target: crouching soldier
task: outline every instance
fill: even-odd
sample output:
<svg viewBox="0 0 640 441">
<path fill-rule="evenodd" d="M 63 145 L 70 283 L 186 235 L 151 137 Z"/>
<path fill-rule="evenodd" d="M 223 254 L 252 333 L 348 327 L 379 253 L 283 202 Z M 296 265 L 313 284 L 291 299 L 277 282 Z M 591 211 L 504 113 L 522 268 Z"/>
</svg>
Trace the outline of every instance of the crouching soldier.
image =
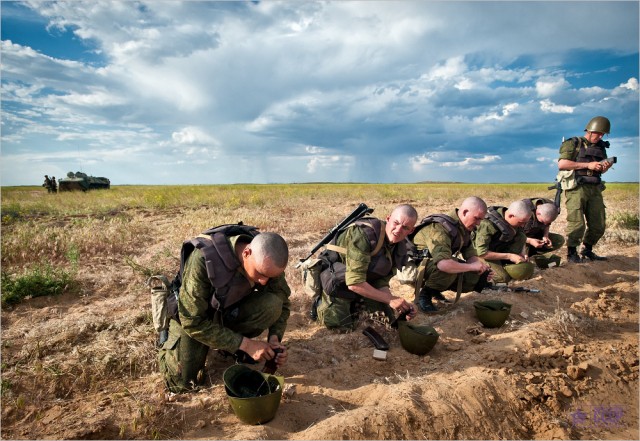
<svg viewBox="0 0 640 441">
<path fill-rule="evenodd" d="M 493 281 L 497 283 L 508 283 L 512 278 L 505 269 L 505 265 L 527 262 L 529 256 L 525 253 L 526 237 L 522 229 L 532 216 L 532 211 L 528 204 L 521 200 L 510 203 L 509 207 L 495 206 L 489 207 L 485 218 L 476 229 L 472 236 L 474 246 L 479 257 L 485 259 L 493 271 Z"/>
<path fill-rule="evenodd" d="M 486 203 L 478 197 L 469 197 L 463 201 L 459 208 L 446 215 L 442 214 L 431 215 L 422 220 L 410 237 L 419 254 L 425 256 L 426 261 L 421 286 L 417 287 L 420 291 L 415 301 L 421 311 L 428 313 L 438 311 L 432 299 L 448 302 L 441 291 L 450 290 L 464 292 L 476 291 L 480 292 L 490 278 L 490 268 L 488 264 L 478 257 L 471 241 L 470 234 L 480 223 L 484 218 L 487 211 Z M 461 283 L 458 288 L 458 279 Z"/>
<path fill-rule="evenodd" d="M 239 362 L 258 362 L 274 359 L 279 368 L 287 361 L 287 349 L 281 343 L 290 313 L 290 289 L 284 277 L 284 272 L 288 259 L 288 246 L 282 237 L 274 233 L 259 233 L 256 228 L 242 225 L 226 225 L 211 229 L 194 239 L 184 242 L 181 253 L 180 288 L 178 297 L 169 297 L 169 313 L 171 317 L 168 338 L 159 351 L 159 366 L 169 390 L 178 393 L 193 389 L 202 382 L 206 358 L 210 347 L 235 355 Z M 254 339 L 268 329 L 267 342 Z"/>
<path fill-rule="evenodd" d="M 523 228 L 523 231 L 527 237 L 526 242 L 529 246 L 529 250 L 528 254 L 531 260 L 535 262 L 538 267 L 543 268 L 547 268 L 552 264 L 559 265 L 560 261 L 560 257 L 552 253 L 562 247 L 565 241 L 562 235 L 554 233 L 550 233 L 550 225 L 555 221 L 559 214 L 559 210 L 551 200 L 543 198 L 531 198 L 522 200 L 528 204 L 533 213 L 530 219 Z"/>
<path fill-rule="evenodd" d="M 328 328 L 343 332 L 355 329 L 360 310 L 371 312 L 382 311 L 391 321 L 394 317 L 394 311 L 409 314 L 408 319 L 414 318 L 416 312 L 413 304 L 391 293 L 389 283 L 396 270 L 401 268 L 407 257 L 406 238 L 412 232 L 417 219 L 417 211 L 411 205 L 400 205 L 386 218 L 386 222 L 372 217 L 361 218 L 339 233 L 321 256 L 330 262 L 330 266 L 321 273 L 322 293 L 314 307 L 317 311 L 318 320 Z"/>
</svg>

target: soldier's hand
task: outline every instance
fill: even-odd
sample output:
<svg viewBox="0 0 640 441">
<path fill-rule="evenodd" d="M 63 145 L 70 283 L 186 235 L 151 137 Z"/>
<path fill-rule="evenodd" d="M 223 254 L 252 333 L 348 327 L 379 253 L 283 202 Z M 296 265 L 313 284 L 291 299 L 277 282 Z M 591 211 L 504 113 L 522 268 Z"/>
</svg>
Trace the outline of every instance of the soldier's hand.
<svg viewBox="0 0 640 441">
<path fill-rule="evenodd" d="M 588 167 L 589 170 L 596 171 L 601 171 L 604 169 L 604 165 L 599 162 L 589 162 L 587 167 Z"/>
<path fill-rule="evenodd" d="M 542 240 L 530 238 L 528 241 L 529 244 L 532 245 L 536 248 L 540 248 L 544 246 L 546 244 L 544 240 Z"/>
<path fill-rule="evenodd" d="M 389 301 L 389 306 L 399 313 L 405 313 L 405 312 L 409 313 L 413 309 L 413 305 L 404 299 L 400 297 L 393 296 L 390 302 Z"/>
<path fill-rule="evenodd" d="M 271 347 L 268 343 L 254 340 L 244 337 L 241 344 L 239 348 L 248 354 L 256 361 L 265 361 L 271 359 L 275 354 Z"/>
<path fill-rule="evenodd" d="M 287 347 L 280 343 L 276 336 L 272 336 L 269 340 L 270 347 L 274 351 L 276 363 L 279 367 L 283 367 L 287 360 L 288 354 Z"/>
<path fill-rule="evenodd" d="M 512 254 L 509 255 L 509 260 L 514 263 L 519 263 L 527 261 L 527 260 L 524 256 L 517 254 L 512 253 Z"/>
</svg>

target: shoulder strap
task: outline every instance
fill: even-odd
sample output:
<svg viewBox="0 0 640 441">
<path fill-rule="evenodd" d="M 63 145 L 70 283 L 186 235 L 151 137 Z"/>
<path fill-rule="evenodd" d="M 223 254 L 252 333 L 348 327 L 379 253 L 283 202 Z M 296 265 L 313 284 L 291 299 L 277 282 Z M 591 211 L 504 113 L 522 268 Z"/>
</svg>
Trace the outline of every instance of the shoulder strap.
<svg viewBox="0 0 640 441">
<path fill-rule="evenodd" d="M 516 231 L 498 212 L 497 210 L 503 207 L 494 206 L 490 206 L 487 211 L 486 218 L 490 220 L 498 229 L 501 233 L 499 240 L 502 242 L 509 242 L 515 237 Z"/>
<path fill-rule="evenodd" d="M 370 255 L 373 256 L 377 255 L 381 250 L 384 243 L 385 235 L 385 224 L 377 218 L 373 218 L 365 217 L 351 224 L 346 228 L 351 228 L 354 226 L 365 226 L 365 233 L 369 241 L 373 248 Z M 338 246 L 335 243 L 337 236 L 330 243 L 326 245 L 326 249 L 345 255 L 348 252 L 346 248 Z M 375 224 L 379 224 L 376 228 Z"/>
</svg>

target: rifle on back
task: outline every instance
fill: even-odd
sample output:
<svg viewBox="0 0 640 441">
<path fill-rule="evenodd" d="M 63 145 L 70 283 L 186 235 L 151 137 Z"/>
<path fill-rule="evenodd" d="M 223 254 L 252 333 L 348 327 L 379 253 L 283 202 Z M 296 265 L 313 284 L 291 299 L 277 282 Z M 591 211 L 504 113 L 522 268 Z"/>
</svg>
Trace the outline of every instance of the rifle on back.
<svg viewBox="0 0 640 441">
<path fill-rule="evenodd" d="M 360 203 L 353 212 L 346 217 L 335 226 L 326 234 L 324 238 L 317 243 L 306 258 L 301 259 L 295 266 L 297 268 L 308 259 L 322 247 L 327 244 L 340 232 L 357 220 L 373 212 L 374 208 L 369 208 L 366 204 Z"/>
</svg>

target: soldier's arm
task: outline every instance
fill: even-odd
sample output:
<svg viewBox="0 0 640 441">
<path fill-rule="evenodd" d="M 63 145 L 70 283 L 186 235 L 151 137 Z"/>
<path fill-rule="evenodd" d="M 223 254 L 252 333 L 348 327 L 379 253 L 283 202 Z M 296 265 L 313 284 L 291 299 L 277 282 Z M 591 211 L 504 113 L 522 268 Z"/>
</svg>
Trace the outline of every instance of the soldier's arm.
<svg viewBox="0 0 640 441">
<path fill-rule="evenodd" d="M 284 274 L 274 279 L 270 279 L 269 283 L 265 287 L 265 292 L 269 292 L 279 297 L 282 301 L 282 310 L 280 316 L 274 324 L 270 326 L 268 334 L 268 339 L 270 342 L 275 335 L 279 343 L 282 341 L 286 328 L 291 309 L 290 297 L 291 291 Z"/>
</svg>

